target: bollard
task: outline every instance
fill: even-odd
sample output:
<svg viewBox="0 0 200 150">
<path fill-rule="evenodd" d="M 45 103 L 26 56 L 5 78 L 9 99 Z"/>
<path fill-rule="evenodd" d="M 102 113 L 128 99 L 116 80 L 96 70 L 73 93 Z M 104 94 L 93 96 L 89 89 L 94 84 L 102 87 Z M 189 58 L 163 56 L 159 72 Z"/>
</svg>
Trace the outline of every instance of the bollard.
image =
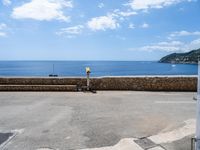
<svg viewBox="0 0 200 150">
<path fill-rule="evenodd" d="M 90 75 L 91 72 L 89 67 L 86 67 L 87 81 L 87 91 L 91 90 L 90 89 L 90 77 L 89 79 Z"/>
<path fill-rule="evenodd" d="M 195 144 L 196 142 L 195 146 L 195 150 L 200 150 L 200 139 L 199 141 L 200 137 L 200 61 L 198 61 L 198 82 L 197 89 L 198 87 L 197 92 L 197 103 L 196 110 L 197 108 L 196 113 L 196 118 L 197 116 L 196 121 L 197 119 L 196 124 L 196 140 Z"/>
</svg>

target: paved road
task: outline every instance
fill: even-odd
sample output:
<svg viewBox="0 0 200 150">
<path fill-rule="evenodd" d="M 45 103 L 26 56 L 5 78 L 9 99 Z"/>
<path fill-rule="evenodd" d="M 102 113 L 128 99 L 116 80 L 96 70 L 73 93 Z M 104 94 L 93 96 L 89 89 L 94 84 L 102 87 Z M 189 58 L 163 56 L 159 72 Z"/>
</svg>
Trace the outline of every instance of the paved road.
<svg viewBox="0 0 200 150">
<path fill-rule="evenodd" d="M 0 92 L 0 131 L 3 133 L 11 131 L 15 132 L 15 136 L 4 144 L 3 148 L 7 150 L 36 150 L 42 148 L 57 149 L 61 150 L 95 148 L 104 147 L 116 145 L 120 140 L 133 138 L 136 139 L 143 137 L 148 137 L 165 132 L 175 131 L 184 126 L 188 120 L 194 120 L 195 116 L 195 101 L 192 99 L 195 93 L 175 92 L 142 92 L 120 91 L 99 91 L 95 94 L 89 93 L 69 93 L 63 92 L 59 93 L 47 92 Z M 193 135 L 189 135 L 186 137 L 176 138 L 178 140 L 160 144 L 165 148 L 169 150 L 188 150 L 190 147 L 190 138 Z"/>
</svg>

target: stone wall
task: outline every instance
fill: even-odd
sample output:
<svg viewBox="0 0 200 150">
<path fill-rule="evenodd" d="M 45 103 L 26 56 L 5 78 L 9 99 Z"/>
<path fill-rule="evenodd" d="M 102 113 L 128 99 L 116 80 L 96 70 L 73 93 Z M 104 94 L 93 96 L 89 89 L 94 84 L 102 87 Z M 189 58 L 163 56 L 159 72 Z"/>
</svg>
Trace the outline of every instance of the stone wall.
<svg viewBox="0 0 200 150">
<path fill-rule="evenodd" d="M 195 77 L 123 77 L 121 78 L 108 78 L 94 79 L 92 83 L 93 83 L 93 87 L 98 90 L 126 90 L 145 91 L 196 91 L 197 87 L 197 78 Z"/>
<path fill-rule="evenodd" d="M 140 76 L 138 77 L 112 77 L 92 78 L 91 81 L 91 87 L 96 90 L 125 90 L 144 91 L 196 91 L 197 87 L 197 77 L 191 76 L 150 76 L 142 77 L 144 76 Z M 16 85 L 46 85 L 75 85 L 79 88 L 86 85 L 86 79 L 84 78 L 31 78 L 11 78 L 5 77 L 7 78 L 0 78 L 0 86 L 10 85 L 8 86 Z"/>
</svg>

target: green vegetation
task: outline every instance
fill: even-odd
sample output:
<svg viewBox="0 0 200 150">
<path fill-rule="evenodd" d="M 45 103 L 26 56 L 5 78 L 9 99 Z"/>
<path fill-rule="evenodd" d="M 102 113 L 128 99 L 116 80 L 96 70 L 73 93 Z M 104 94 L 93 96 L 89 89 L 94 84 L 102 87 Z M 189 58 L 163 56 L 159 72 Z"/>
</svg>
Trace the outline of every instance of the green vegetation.
<svg viewBox="0 0 200 150">
<path fill-rule="evenodd" d="M 164 57 L 159 60 L 159 62 L 164 63 L 175 63 L 190 64 L 196 64 L 198 63 L 198 59 L 200 59 L 200 47 L 199 49 L 190 51 L 191 52 L 183 53 L 173 53 Z"/>
</svg>

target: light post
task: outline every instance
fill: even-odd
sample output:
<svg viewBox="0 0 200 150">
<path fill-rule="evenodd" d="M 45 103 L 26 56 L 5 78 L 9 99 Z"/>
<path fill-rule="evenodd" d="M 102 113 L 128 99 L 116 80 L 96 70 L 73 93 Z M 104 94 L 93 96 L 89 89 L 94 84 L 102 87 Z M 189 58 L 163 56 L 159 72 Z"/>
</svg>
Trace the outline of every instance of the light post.
<svg viewBox="0 0 200 150">
<path fill-rule="evenodd" d="M 200 150 L 200 62 L 198 58 L 198 78 L 197 93 L 197 103 L 196 118 L 196 138 L 195 142 L 196 140 L 195 144 L 196 142 L 195 149 L 196 150 Z"/>
</svg>

